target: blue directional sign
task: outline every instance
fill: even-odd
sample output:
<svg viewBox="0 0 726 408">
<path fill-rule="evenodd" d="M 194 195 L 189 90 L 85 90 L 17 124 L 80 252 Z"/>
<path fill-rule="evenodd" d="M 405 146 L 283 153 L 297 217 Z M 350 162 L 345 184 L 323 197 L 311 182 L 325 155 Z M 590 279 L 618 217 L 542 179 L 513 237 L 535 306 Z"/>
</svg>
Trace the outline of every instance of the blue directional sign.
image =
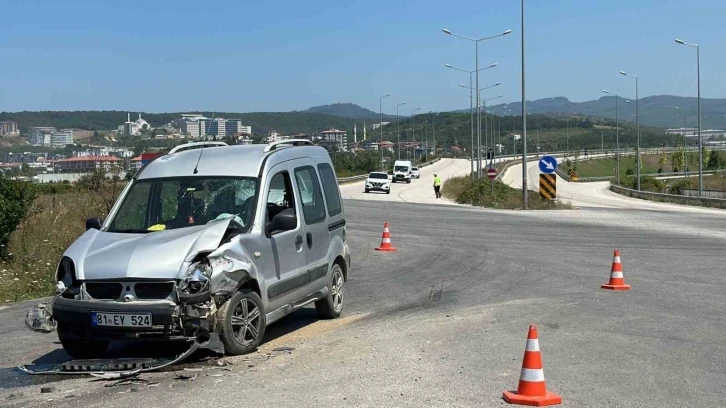
<svg viewBox="0 0 726 408">
<path fill-rule="evenodd" d="M 541 172 L 545 174 L 549 174 L 554 173 L 557 167 L 557 162 L 555 158 L 551 156 L 543 156 L 539 161 L 539 168 Z"/>
</svg>

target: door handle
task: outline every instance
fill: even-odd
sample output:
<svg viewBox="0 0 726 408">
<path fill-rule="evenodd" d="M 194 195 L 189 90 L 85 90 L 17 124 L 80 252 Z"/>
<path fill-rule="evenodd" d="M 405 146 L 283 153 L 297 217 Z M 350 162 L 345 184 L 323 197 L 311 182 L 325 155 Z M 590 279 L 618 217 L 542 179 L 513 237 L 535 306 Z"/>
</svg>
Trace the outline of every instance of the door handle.
<svg viewBox="0 0 726 408">
<path fill-rule="evenodd" d="M 296 236 L 295 244 L 297 245 L 301 245 L 303 243 L 303 239 L 302 236 L 298 235 L 299 236 Z"/>
<path fill-rule="evenodd" d="M 311 233 L 309 231 L 306 235 L 307 240 L 307 244 L 308 248 L 311 248 L 313 243 L 313 238 Z"/>
</svg>

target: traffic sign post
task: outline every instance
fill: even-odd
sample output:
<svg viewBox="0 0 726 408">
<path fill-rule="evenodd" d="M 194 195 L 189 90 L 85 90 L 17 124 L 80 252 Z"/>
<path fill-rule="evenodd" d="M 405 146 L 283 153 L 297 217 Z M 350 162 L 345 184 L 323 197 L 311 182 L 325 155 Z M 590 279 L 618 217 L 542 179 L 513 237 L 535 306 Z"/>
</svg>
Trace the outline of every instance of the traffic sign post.
<svg viewBox="0 0 726 408">
<path fill-rule="evenodd" d="M 491 181 L 490 188 L 491 195 L 493 196 L 494 192 L 494 179 L 496 178 L 497 172 L 495 168 L 491 167 L 487 170 L 487 176 L 490 180 Z"/>
<path fill-rule="evenodd" d="M 539 189 L 540 197 L 547 200 L 554 200 L 556 197 L 556 174 L 539 174 Z"/>
<path fill-rule="evenodd" d="M 554 157 L 550 156 L 543 156 L 539 161 L 539 168 L 541 173 L 546 174 L 550 174 L 555 173 L 557 166 L 557 161 Z"/>
</svg>

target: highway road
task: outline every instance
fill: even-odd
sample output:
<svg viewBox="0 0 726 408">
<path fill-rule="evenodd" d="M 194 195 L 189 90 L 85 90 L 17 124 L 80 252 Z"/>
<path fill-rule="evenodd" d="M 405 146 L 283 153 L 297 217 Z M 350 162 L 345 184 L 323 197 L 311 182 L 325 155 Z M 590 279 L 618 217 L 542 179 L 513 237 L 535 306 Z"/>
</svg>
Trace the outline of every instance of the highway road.
<svg viewBox="0 0 726 408">
<path fill-rule="evenodd" d="M 609 203 L 559 211 L 509 211 L 474 208 L 433 199 L 429 172 L 441 172 L 443 178 L 468 170 L 469 162 L 444 161 L 428 169 L 411 185 L 395 184 L 392 195 L 365 195 L 355 185 L 343 186 L 353 269 L 347 285 L 347 306 L 340 320 L 318 321 L 312 308 L 302 309 L 272 326 L 259 353 L 225 359 L 235 364 L 220 368 L 213 362 L 196 359 L 169 372 L 144 374 L 141 378 L 151 382 L 112 387 L 84 378 L 60 379 L 25 376 L 12 367 L 20 363 L 64 361 L 67 357 L 53 335 L 30 333 L 21 322 L 28 303 L 0 309 L 0 406 L 12 407 L 225 406 L 249 404 L 279 407 L 317 406 L 406 407 L 501 407 L 503 389 L 516 389 L 528 324 L 538 324 L 548 389 L 562 395 L 564 407 L 607 407 L 722 406 L 726 396 L 723 379 L 726 372 L 726 296 L 726 277 L 723 273 L 726 218 L 723 211 L 692 211 L 681 206 L 658 210 Z M 614 248 L 621 249 L 625 280 L 633 286 L 630 292 L 610 292 L 599 288 L 608 279 Z M 376 253 L 384 221 L 390 223 L 394 253 Z M 198 376 L 192 381 L 175 379 L 180 374 Z M 141 352 L 136 348 L 117 350 L 122 355 Z M 51 393 L 41 393 L 41 387 L 55 387 Z"/>
</svg>

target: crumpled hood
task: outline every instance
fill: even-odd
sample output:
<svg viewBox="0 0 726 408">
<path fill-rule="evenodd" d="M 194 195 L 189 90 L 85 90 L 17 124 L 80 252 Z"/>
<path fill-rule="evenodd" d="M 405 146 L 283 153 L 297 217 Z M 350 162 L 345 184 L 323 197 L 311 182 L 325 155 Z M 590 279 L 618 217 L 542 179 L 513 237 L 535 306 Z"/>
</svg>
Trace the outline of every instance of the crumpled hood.
<svg viewBox="0 0 726 408">
<path fill-rule="evenodd" d="M 189 261 L 200 252 L 217 250 L 231 220 L 226 219 L 198 226 L 138 234 L 112 233 L 92 229 L 87 231 L 70 246 L 65 254 L 75 262 L 77 278 L 81 280 L 116 279 L 128 278 L 161 279 L 177 279 L 184 263 Z"/>
</svg>

